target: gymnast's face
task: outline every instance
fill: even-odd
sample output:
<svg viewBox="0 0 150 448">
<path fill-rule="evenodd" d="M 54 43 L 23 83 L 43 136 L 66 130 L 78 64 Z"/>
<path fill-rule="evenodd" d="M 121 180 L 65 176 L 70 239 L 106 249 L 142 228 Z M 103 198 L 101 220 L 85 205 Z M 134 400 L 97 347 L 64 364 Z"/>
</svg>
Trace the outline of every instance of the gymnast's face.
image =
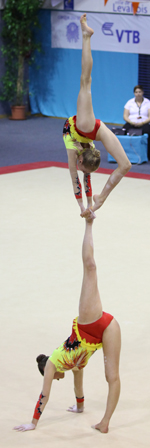
<svg viewBox="0 0 150 448">
<path fill-rule="evenodd" d="M 78 159 L 78 163 L 77 161 L 78 165 L 78 170 L 82 171 L 84 174 L 87 174 L 91 172 L 90 169 L 91 168 L 86 168 L 83 163 L 83 158 L 81 154 Z"/>
<path fill-rule="evenodd" d="M 54 375 L 53 379 L 58 379 L 56 380 L 63 379 L 65 375 L 64 372 L 58 372 L 56 371 Z"/>
<path fill-rule="evenodd" d="M 87 169 L 82 162 L 80 165 L 78 163 L 78 169 L 81 171 L 85 174 L 89 174 L 91 172 L 89 168 Z"/>
</svg>

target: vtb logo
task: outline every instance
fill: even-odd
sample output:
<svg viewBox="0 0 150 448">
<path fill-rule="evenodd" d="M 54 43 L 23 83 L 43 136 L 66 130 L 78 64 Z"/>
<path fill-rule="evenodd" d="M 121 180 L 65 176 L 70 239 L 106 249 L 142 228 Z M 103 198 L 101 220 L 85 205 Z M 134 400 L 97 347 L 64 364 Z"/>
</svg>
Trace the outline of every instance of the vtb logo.
<svg viewBox="0 0 150 448">
<path fill-rule="evenodd" d="M 128 43 L 138 44 L 140 41 L 140 32 L 136 30 L 123 30 L 119 31 L 117 28 L 113 33 L 112 28 L 112 26 L 115 24 L 111 22 L 105 22 L 102 26 L 102 33 L 108 36 L 114 36 L 115 33 L 117 37 L 119 44 L 122 40 L 126 40 L 127 44 Z"/>
<path fill-rule="evenodd" d="M 112 32 L 111 28 L 113 25 L 113 23 L 109 22 L 105 22 L 102 27 L 102 30 L 103 34 L 111 36 L 109 35 L 113 35 L 113 30 Z"/>
</svg>

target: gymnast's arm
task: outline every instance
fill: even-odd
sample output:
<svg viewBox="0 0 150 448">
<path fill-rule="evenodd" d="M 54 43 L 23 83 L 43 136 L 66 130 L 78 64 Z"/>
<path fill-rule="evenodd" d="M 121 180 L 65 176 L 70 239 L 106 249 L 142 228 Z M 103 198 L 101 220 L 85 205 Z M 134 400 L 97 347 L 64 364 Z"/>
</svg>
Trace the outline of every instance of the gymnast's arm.
<svg viewBox="0 0 150 448">
<path fill-rule="evenodd" d="M 96 199 L 95 204 L 93 208 L 93 211 L 97 210 L 97 208 L 100 208 L 102 204 L 103 204 L 110 193 L 127 173 L 131 168 L 131 164 L 119 140 L 116 136 L 117 135 L 113 134 L 111 130 L 107 128 L 105 124 L 101 122 L 101 126 L 98 131 L 97 134 L 96 139 L 101 141 L 103 144 L 107 152 L 111 154 L 114 158 L 118 164 L 118 166 L 109 177 L 102 191 L 98 196 Z"/>
<path fill-rule="evenodd" d="M 114 158 L 118 164 L 118 166 L 109 177 L 103 189 L 99 195 L 94 195 L 93 199 L 95 203 L 92 208 L 93 212 L 94 212 L 101 207 L 111 192 L 121 180 L 130 169 L 132 165 L 131 164 L 118 138 L 101 122 L 101 126 L 97 133 L 96 141 L 101 140 L 105 148 Z M 88 209 L 80 215 L 88 219 L 90 210 Z"/>
<path fill-rule="evenodd" d="M 74 377 L 74 389 L 76 400 L 76 404 L 68 408 L 67 411 L 72 412 L 79 413 L 83 412 L 84 408 L 84 401 L 83 384 L 83 369 L 79 370 L 76 367 L 72 369 Z"/>
<path fill-rule="evenodd" d="M 50 392 L 52 383 L 56 370 L 56 368 L 54 364 L 49 360 L 48 360 L 45 367 L 44 375 L 44 379 L 42 391 L 37 402 L 32 420 L 32 422 L 28 424 L 24 424 L 14 427 L 17 431 L 23 431 L 21 432 L 32 430 L 34 430 L 36 427 L 39 419 L 49 399 Z"/>
<path fill-rule="evenodd" d="M 68 164 L 71 177 L 73 186 L 74 193 L 82 213 L 86 210 L 85 209 L 82 198 L 82 187 L 78 176 L 77 167 L 77 162 L 78 156 L 77 151 L 76 151 L 72 149 L 67 149 L 68 159 Z"/>
</svg>

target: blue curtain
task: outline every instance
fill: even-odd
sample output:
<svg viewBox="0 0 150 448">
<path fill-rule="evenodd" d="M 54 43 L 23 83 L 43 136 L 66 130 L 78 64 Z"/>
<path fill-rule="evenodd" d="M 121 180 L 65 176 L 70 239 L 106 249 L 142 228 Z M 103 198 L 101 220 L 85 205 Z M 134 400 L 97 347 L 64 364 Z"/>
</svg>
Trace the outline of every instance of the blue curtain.
<svg viewBox="0 0 150 448">
<path fill-rule="evenodd" d="M 139 74 L 138 80 L 138 84 L 141 85 L 142 85 L 144 92 L 144 96 L 149 99 L 150 99 L 150 55 L 146 54 L 139 54 L 139 63 L 138 76 Z"/>
<path fill-rule="evenodd" d="M 29 74 L 30 82 L 29 81 L 31 113 L 39 113 L 48 116 L 67 117 L 76 114 L 76 109 L 77 97 L 80 86 L 81 64 L 81 50 L 55 49 L 51 48 L 51 29 L 50 10 L 41 10 L 39 16 L 41 24 L 41 28 L 37 34 L 37 38 L 42 44 L 42 53 L 36 53 L 35 63 L 30 68 Z M 110 123 L 123 123 L 123 108 L 127 100 L 133 97 L 133 88 L 138 82 L 138 54 L 133 54 L 93 51 L 92 90 L 93 105 L 95 116 L 105 122 Z"/>
</svg>

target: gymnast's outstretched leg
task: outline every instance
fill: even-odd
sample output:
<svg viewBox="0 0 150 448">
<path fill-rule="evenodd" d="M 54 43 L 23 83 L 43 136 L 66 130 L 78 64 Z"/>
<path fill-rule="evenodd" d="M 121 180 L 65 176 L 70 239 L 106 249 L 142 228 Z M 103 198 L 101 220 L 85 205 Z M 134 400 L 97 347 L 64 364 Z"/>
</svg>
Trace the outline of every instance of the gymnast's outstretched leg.
<svg viewBox="0 0 150 448">
<path fill-rule="evenodd" d="M 90 132 L 94 129 L 95 123 L 95 118 L 93 110 L 91 92 L 91 74 L 93 62 L 91 51 L 91 37 L 94 32 L 87 24 L 86 18 L 86 14 L 83 14 L 80 20 L 82 32 L 82 69 L 80 85 L 80 91 L 78 96 L 77 105 L 77 118 L 76 122 L 77 128 L 84 132 Z"/>
<path fill-rule="evenodd" d="M 84 236 L 82 249 L 83 269 L 83 278 L 80 298 L 79 305 L 79 313 L 78 322 L 81 324 L 87 324 L 95 321 L 99 319 L 102 315 L 102 306 L 99 292 L 97 282 L 97 277 L 96 264 L 94 258 L 94 249 L 93 245 L 92 226 L 94 220 L 90 219 L 85 221 L 85 232 Z"/>
<path fill-rule="evenodd" d="M 119 324 L 113 317 L 109 324 L 104 329 L 102 338 L 104 361 L 106 381 L 108 382 L 108 393 L 105 413 L 102 419 L 102 421 L 93 427 L 103 433 L 107 433 L 109 428 L 109 423 L 112 415 L 117 405 L 120 393 L 119 361 L 120 357 L 121 341 L 121 336 Z M 102 307 L 97 282 L 96 266 L 94 258 L 94 253 L 92 231 L 92 220 L 86 221 L 86 226 L 82 249 L 83 267 L 84 270 L 82 287 L 79 305 L 79 315 L 78 322 L 81 324 L 87 324 L 95 321 L 101 318 L 104 313 L 102 313 Z"/>
</svg>

